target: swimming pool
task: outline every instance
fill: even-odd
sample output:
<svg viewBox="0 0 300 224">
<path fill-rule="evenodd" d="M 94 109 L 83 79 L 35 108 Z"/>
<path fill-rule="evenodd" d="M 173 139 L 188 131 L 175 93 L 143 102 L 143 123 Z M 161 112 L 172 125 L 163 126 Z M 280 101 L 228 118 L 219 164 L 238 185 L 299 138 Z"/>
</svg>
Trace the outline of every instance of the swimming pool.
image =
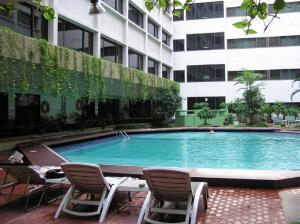
<svg viewBox="0 0 300 224">
<path fill-rule="evenodd" d="M 60 155 L 71 161 L 95 163 L 100 164 L 126 165 L 147 166 L 163 166 L 197 168 L 240 169 L 265 170 L 300 170 L 300 136 L 296 135 L 279 133 L 259 132 L 216 132 L 214 135 L 207 132 L 176 132 L 174 133 L 163 133 L 130 135 L 130 141 L 124 141 L 122 137 L 112 137 L 59 147 L 54 148 Z"/>
</svg>

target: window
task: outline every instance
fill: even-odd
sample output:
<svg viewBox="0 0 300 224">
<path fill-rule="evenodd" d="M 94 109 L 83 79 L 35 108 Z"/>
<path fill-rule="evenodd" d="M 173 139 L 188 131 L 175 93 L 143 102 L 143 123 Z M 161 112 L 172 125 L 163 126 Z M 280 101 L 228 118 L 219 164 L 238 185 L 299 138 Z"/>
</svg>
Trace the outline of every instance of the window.
<svg viewBox="0 0 300 224">
<path fill-rule="evenodd" d="M 162 65 L 162 76 L 163 78 L 170 79 L 170 67 L 166 66 L 167 65 Z"/>
<path fill-rule="evenodd" d="M 122 46 L 115 43 L 111 41 L 104 38 L 101 38 L 101 57 L 104 59 L 117 63 L 122 63 Z"/>
<path fill-rule="evenodd" d="M 29 37 L 48 39 L 48 23 L 40 13 L 36 11 L 35 7 L 27 3 L 17 4 L 17 9 L 11 16 L 7 11 L 3 10 L 0 10 L 0 24 L 8 27 L 14 30 L 19 33 Z"/>
<path fill-rule="evenodd" d="M 170 46 L 170 35 L 163 30 L 162 33 L 162 43 L 163 43 L 168 46 Z"/>
<path fill-rule="evenodd" d="M 141 27 L 142 29 L 143 27 L 143 14 L 131 4 L 129 4 L 129 19 L 137 25 Z"/>
<path fill-rule="evenodd" d="M 188 51 L 199 50 L 207 50 L 220 49 L 224 49 L 224 33 L 209 33 L 205 34 L 188 34 L 187 37 L 187 49 Z"/>
<path fill-rule="evenodd" d="M 296 1 L 298 2 L 286 2 L 285 4 L 285 8 L 278 13 L 285 13 L 300 12 L 300 1 Z M 274 13 L 273 6 L 274 5 L 270 4 L 268 6 L 268 12 L 270 13 Z"/>
<path fill-rule="evenodd" d="M 242 71 L 228 71 L 228 81 L 234 81 L 234 79 L 238 77 L 240 75 Z M 266 80 L 267 78 L 268 71 L 266 70 L 257 70 L 253 72 L 258 73 L 259 73 L 263 75 L 263 78 L 260 80 Z"/>
<path fill-rule="evenodd" d="M 176 70 L 178 71 L 174 71 L 174 81 L 181 82 L 185 82 L 185 71 L 183 70 Z"/>
<path fill-rule="evenodd" d="M 180 15 L 178 16 L 173 15 L 173 21 L 183 21 L 184 19 L 184 10 L 182 9 L 176 9 L 176 11 L 180 12 Z"/>
<path fill-rule="evenodd" d="M 280 46 L 300 46 L 300 36 L 283 36 L 281 37 L 280 38 Z"/>
<path fill-rule="evenodd" d="M 188 110 L 193 110 L 193 107 L 195 103 L 206 102 L 208 103 L 210 108 L 213 109 L 220 109 L 220 104 L 224 102 L 225 102 L 225 96 L 223 97 L 188 97 L 187 101 L 188 105 Z"/>
<path fill-rule="evenodd" d="M 103 2 L 104 2 L 113 8 L 120 13 L 123 14 L 123 1 L 121 0 L 103 0 Z"/>
<path fill-rule="evenodd" d="M 143 56 L 140 54 L 132 50 L 129 50 L 128 54 L 129 56 L 128 61 L 129 59 L 129 65 L 127 66 L 141 70 L 143 70 Z"/>
<path fill-rule="evenodd" d="M 93 33 L 87 31 L 82 28 L 75 25 L 69 22 L 59 19 L 58 22 L 58 45 L 66 47 L 77 51 L 81 51 L 89 54 L 93 54 Z"/>
<path fill-rule="evenodd" d="M 187 66 L 187 81 L 190 82 L 208 82 L 221 81 L 225 81 L 225 66 L 224 64 L 221 64 L 217 65 L 197 65 Z"/>
<path fill-rule="evenodd" d="M 173 40 L 173 46 L 174 52 L 184 51 L 185 49 L 184 39 L 179 39 L 181 40 Z"/>
<path fill-rule="evenodd" d="M 274 70 L 258 70 L 254 71 L 254 72 L 262 74 L 263 76 L 262 80 L 293 80 L 297 78 L 300 78 L 300 69 L 276 69 Z M 242 71 L 228 71 L 228 81 L 234 81 L 235 78 L 239 76 Z"/>
<path fill-rule="evenodd" d="M 244 9 L 239 8 L 241 7 L 231 7 L 227 8 L 227 17 L 234 17 L 245 16 L 246 14 L 246 10 Z"/>
<path fill-rule="evenodd" d="M 186 20 L 206 19 L 211 18 L 223 18 L 224 16 L 224 9 L 223 2 L 208 2 L 204 3 L 195 3 L 190 5 L 191 7 L 191 9 L 190 10 L 186 12 Z"/>
<path fill-rule="evenodd" d="M 157 38 L 158 38 L 158 27 L 152 20 L 148 19 L 148 33 Z"/>
<path fill-rule="evenodd" d="M 153 75 L 158 75 L 158 62 L 155 61 L 155 60 L 148 58 L 148 73 L 155 74 Z"/>
<path fill-rule="evenodd" d="M 295 80 L 296 78 L 300 78 L 300 69 L 282 69 L 280 70 L 270 70 L 270 80 Z"/>
<path fill-rule="evenodd" d="M 260 38 L 252 38 L 232 39 L 228 39 L 227 42 L 227 48 L 230 49 L 254 48 L 267 47 L 273 47 L 294 46 L 300 46 L 300 36 L 282 36 L 278 37 Z"/>
</svg>

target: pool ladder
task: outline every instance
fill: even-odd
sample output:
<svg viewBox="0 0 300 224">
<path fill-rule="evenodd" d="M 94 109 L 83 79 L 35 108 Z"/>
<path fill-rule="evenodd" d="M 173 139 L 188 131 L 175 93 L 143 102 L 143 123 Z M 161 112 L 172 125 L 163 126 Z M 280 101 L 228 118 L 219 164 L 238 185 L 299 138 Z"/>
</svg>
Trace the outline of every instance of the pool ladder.
<svg viewBox="0 0 300 224">
<path fill-rule="evenodd" d="M 116 136 L 123 136 L 125 140 L 129 140 L 130 139 L 125 130 L 119 130 L 118 132 L 117 130 Z"/>
</svg>

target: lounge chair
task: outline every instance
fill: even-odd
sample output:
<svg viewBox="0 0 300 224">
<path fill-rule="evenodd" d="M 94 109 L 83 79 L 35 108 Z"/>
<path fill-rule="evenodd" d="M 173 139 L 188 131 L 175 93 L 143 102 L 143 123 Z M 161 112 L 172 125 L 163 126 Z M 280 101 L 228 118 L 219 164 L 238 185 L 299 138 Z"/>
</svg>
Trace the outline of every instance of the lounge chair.
<svg viewBox="0 0 300 224">
<path fill-rule="evenodd" d="M 273 118 L 273 122 L 275 126 L 276 125 L 286 124 L 281 117 L 277 116 Z"/>
<path fill-rule="evenodd" d="M 119 185 L 128 178 L 122 178 L 108 179 L 111 181 L 108 182 L 103 175 L 101 169 L 98 165 L 89 164 L 85 163 L 74 163 L 68 162 L 61 164 L 61 166 L 65 174 L 72 186 L 68 191 L 61 202 L 55 214 L 55 218 L 58 218 L 62 211 L 69 214 L 79 216 L 89 216 L 100 215 L 99 223 L 102 223 L 105 219 L 107 213 L 113 197 Z M 71 203 L 78 205 L 92 205 L 97 206 L 97 210 L 92 212 L 83 212 L 72 210 L 67 207 Z M 91 195 L 95 196 L 96 195 L 100 196 L 99 200 L 85 200 L 75 196 L 76 191 L 80 193 L 80 195 L 85 194 Z"/>
<path fill-rule="evenodd" d="M 9 202 L 12 196 L 19 197 L 26 197 L 25 208 L 26 211 L 29 211 L 35 208 L 39 207 L 50 185 L 46 184 L 46 179 L 42 176 L 38 170 L 31 166 L 15 165 L 0 165 L 0 166 L 6 173 L 3 182 L 1 187 L 0 185 L 0 191 L 1 195 L 7 195 L 6 202 L 5 204 Z M 40 197 L 37 204 L 29 208 L 32 196 L 40 193 Z M 20 194 L 18 190 L 18 195 L 15 191 L 16 186 L 20 185 L 24 185 Z M 13 177 L 16 181 L 11 182 L 6 184 L 8 176 Z M 6 193 L 5 189 L 10 191 Z"/>
<path fill-rule="evenodd" d="M 295 116 L 286 116 L 287 126 L 290 126 L 296 124 L 296 120 Z"/>
<path fill-rule="evenodd" d="M 184 170 L 170 169 L 143 169 L 144 176 L 150 190 L 146 197 L 139 216 L 137 223 L 141 224 L 143 220 L 155 224 L 162 224 L 166 222 L 161 222 L 151 219 L 150 213 L 157 213 L 174 214 L 185 215 L 185 222 L 179 222 L 176 224 L 195 224 L 197 220 L 198 211 L 200 202 L 203 202 L 205 209 L 207 209 L 208 186 L 206 182 L 194 183 L 192 187 L 192 185 L 190 176 L 188 171 Z M 180 209 L 176 208 L 176 205 L 183 202 L 187 203 L 186 209 Z M 174 208 L 168 208 L 164 206 L 164 202 L 168 202 L 172 204 Z M 155 207 L 152 199 L 157 199 L 159 202 Z M 194 192 L 193 187 L 195 190 Z"/>
</svg>

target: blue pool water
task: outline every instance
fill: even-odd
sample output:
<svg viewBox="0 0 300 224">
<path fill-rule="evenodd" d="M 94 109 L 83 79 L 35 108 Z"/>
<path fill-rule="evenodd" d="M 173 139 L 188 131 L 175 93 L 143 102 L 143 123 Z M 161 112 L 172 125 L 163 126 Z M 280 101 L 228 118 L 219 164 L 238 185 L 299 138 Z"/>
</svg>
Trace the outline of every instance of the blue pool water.
<svg viewBox="0 0 300 224">
<path fill-rule="evenodd" d="M 126 165 L 149 166 L 164 166 L 196 168 L 221 168 L 244 169 L 267 170 L 300 170 L 300 135 L 285 134 L 279 133 L 239 132 L 216 132 L 214 135 L 207 132 L 178 132 L 174 133 L 143 134 L 131 135 L 129 141 L 125 141 L 120 137 L 113 137 L 100 140 L 96 140 L 55 148 L 59 154 L 71 161 L 103 164 Z"/>
</svg>

